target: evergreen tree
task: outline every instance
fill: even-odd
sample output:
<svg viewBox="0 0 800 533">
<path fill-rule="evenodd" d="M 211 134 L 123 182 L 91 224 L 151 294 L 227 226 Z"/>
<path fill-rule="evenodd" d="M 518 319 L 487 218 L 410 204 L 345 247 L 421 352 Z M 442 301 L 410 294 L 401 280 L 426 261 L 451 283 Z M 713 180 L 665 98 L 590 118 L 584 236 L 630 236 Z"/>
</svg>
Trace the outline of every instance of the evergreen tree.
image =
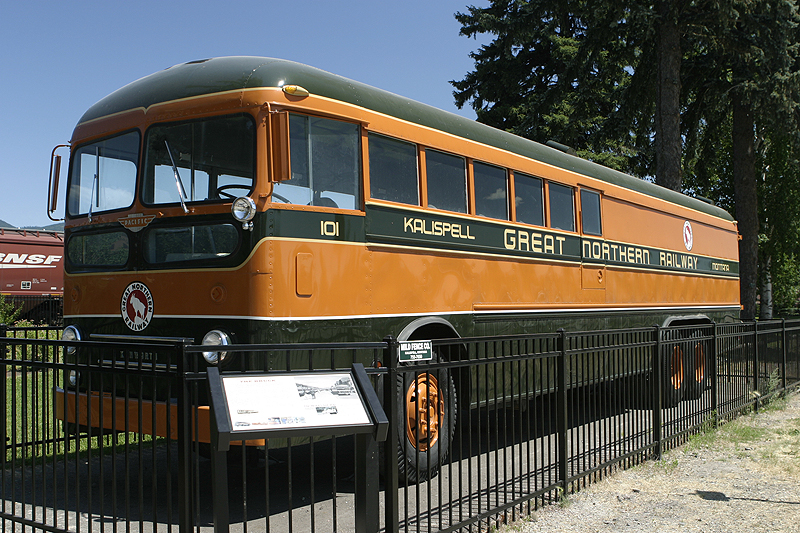
<svg viewBox="0 0 800 533">
<path fill-rule="evenodd" d="M 684 58 L 684 100 L 687 104 L 684 116 L 684 129 L 687 133 L 687 148 L 689 152 L 708 152 L 719 143 L 719 125 L 725 117 L 730 117 L 731 147 L 730 171 L 734 199 L 733 212 L 737 220 L 741 238 L 739 250 L 742 319 L 754 319 L 756 315 L 758 276 L 758 248 L 760 227 L 758 201 L 758 177 L 762 174 L 757 167 L 757 129 L 796 130 L 800 80 L 798 76 L 798 10 L 794 0 L 729 0 L 713 4 L 716 10 L 686 39 L 692 46 Z M 695 142 L 706 146 L 697 148 Z"/>
<path fill-rule="evenodd" d="M 453 81 L 456 104 L 461 107 L 470 101 L 480 122 L 544 143 L 551 139 L 574 148 L 579 155 L 622 170 L 631 170 L 636 154 L 636 128 L 613 128 L 608 119 L 621 111 L 621 98 L 631 79 L 632 65 L 637 59 L 637 49 L 618 38 L 607 41 L 606 49 L 586 44 L 596 37 L 590 34 L 595 27 L 588 24 L 590 20 L 603 20 L 604 31 L 609 32 L 626 15 L 616 4 L 605 6 L 587 2 L 498 0 L 486 8 L 468 7 L 468 13 L 457 13 L 456 17 L 462 25 L 461 35 L 469 36 L 487 32 L 497 37 L 474 53 L 475 69 L 459 81 Z"/>
<path fill-rule="evenodd" d="M 798 95 L 798 17 L 796 0 L 659 0 L 653 3 L 494 0 L 488 8 L 469 7 L 467 14 L 457 13 L 462 35 L 491 34 L 497 38 L 474 54 L 475 70 L 454 83 L 456 104 L 461 106 L 470 101 L 480 121 L 543 142 L 551 138 L 576 148 L 580 156 L 644 177 L 655 175 L 657 182 L 680 191 L 682 176 L 681 154 L 685 148 L 683 163 L 703 181 L 703 165 L 711 151 L 719 149 L 722 129 L 730 132 L 730 158 L 725 168 L 730 185 L 718 184 L 739 222 L 743 319 L 755 318 L 759 233 L 757 179 L 756 128 L 776 124 L 795 129 Z"/>
</svg>

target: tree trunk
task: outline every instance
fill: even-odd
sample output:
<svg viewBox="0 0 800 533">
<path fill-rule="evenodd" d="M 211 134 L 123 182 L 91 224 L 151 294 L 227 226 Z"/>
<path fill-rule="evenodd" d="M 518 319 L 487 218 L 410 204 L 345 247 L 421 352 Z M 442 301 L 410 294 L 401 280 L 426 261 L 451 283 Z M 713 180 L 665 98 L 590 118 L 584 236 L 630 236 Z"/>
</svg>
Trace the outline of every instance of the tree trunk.
<svg viewBox="0 0 800 533">
<path fill-rule="evenodd" d="M 676 0 L 660 0 L 657 5 L 658 15 L 658 36 L 657 40 L 658 78 L 655 125 L 656 169 L 656 183 L 667 188 L 680 192 L 682 179 L 681 161 L 682 141 L 680 127 L 680 98 L 681 86 L 680 79 L 681 57 L 680 34 L 677 19 Z"/>
<path fill-rule="evenodd" d="M 761 287 L 760 296 L 760 305 L 759 318 L 762 320 L 771 320 L 773 317 L 773 299 L 772 290 L 771 267 L 771 257 L 768 255 L 763 258 Z"/>
<path fill-rule="evenodd" d="M 754 126 L 752 108 L 737 91 L 733 96 L 733 128 L 732 137 L 733 159 L 734 194 L 735 209 L 740 237 L 739 248 L 740 291 L 742 308 L 741 319 L 754 321 L 756 314 L 758 251 L 758 232 L 759 228 L 754 146 Z"/>
</svg>

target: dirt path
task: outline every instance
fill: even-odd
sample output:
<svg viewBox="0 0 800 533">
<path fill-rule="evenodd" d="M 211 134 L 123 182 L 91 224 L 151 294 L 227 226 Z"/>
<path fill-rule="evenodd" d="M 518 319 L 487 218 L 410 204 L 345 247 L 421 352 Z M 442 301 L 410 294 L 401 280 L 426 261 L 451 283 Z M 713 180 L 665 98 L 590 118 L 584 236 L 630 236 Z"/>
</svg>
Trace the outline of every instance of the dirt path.
<svg viewBox="0 0 800 533">
<path fill-rule="evenodd" d="M 501 528 L 502 533 L 531 533 L 561 531 L 578 533 L 621 532 L 690 532 L 721 533 L 800 532 L 800 394 L 796 391 L 785 400 L 779 400 L 777 408 L 770 408 L 756 415 L 747 415 L 721 427 L 718 431 L 695 437 L 682 447 L 667 453 L 661 461 L 648 463 L 617 474 L 577 494 L 571 495 L 566 502 L 539 510 L 533 516 Z"/>
</svg>

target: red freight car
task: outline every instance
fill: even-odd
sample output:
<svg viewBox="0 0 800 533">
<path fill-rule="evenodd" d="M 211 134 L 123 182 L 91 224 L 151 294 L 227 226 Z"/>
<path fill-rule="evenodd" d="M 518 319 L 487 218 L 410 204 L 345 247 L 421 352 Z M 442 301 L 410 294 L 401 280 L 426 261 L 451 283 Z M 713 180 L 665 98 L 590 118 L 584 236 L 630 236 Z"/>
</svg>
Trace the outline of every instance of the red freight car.
<svg viewBox="0 0 800 533">
<path fill-rule="evenodd" d="M 22 308 L 19 319 L 25 319 L 37 323 L 60 324 L 61 318 L 63 295 L 63 266 L 64 244 L 62 232 L 0 228 L 0 294 L 4 295 L 6 302 L 11 302 Z"/>
</svg>

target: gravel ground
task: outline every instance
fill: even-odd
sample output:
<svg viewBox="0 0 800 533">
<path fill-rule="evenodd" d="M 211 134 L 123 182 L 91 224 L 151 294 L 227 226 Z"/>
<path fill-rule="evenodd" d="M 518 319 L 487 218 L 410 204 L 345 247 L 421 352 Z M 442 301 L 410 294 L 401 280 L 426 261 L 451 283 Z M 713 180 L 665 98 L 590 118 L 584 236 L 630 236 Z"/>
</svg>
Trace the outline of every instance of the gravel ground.
<svg viewBox="0 0 800 533">
<path fill-rule="evenodd" d="M 528 533 L 561 531 L 578 533 L 615 532 L 693 532 L 716 533 L 800 532 L 800 393 L 796 391 L 784 400 L 779 400 L 758 414 L 744 416 L 723 426 L 717 431 L 694 437 L 686 444 L 665 454 L 661 461 L 651 462 L 614 475 L 568 498 L 565 502 L 538 510 L 534 515 L 499 529 L 504 533 Z"/>
</svg>

